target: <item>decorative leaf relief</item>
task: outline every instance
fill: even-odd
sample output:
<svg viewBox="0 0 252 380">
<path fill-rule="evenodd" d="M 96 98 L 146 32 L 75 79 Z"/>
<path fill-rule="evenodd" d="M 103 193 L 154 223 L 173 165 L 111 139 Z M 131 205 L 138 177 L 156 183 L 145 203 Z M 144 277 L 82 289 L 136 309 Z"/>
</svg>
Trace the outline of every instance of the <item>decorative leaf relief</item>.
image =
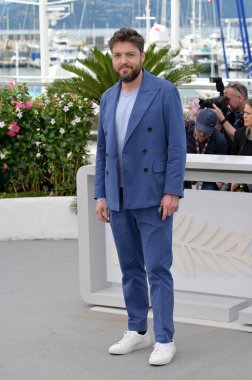
<svg viewBox="0 0 252 380">
<path fill-rule="evenodd" d="M 206 221 L 200 224 L 193 226 L 191 230 L 188 231 L 184 240 L 185 241 L 188 243 L 194 239 L 194 238 L 198 236 L 205 227 L 207 223 Z"/>
<path fill-rule="evenodd" d="M 212 237 L 218 233 L 219 229 L 218 227 L 215 227 L 211 229 L 210 228 L 208 232 L 203 235 L 201 239 L 198 243 L 199 246 L 201 246 L 205 244 L 210 240 L 211 240 Z"/>
<path fill-rule="evenodd" d="M 184 218 L 183 222 L 180 226 L 180 227 L 177 231 L 176 236 L 177 234 L 177 239 L 180 240 L 181 240 L 186 233 L 189 228 L 191 223 L 192 217 L 188 216 L 189 217 Z"/>
<path fill-rule="evenodd" d="M 196 262 L 200 269 L 204 272 L 206 272 L 206 266 L 204 262 L 201 258 L 199 253 L 197 251 L 190 247 L 187 247 L 188 251 L 192 257 L 192 259 Z"/>
<path fill-rule="evenodd" d="M 225 241 L 225 240 L 231 233 L 231 231 L 227 230 L 219 230 L 219 233 L 214 237 L 212 241 L 208 246 L 209 249 L 213 249 L 218 246 L 221 242 Z"/>
<path fill-rule="evenodd" d="M 188 274 L 186 270 L 185 266 L 182 260 L 181 259 L 178 254 L 175 254 L 173 257 L 173 261 L 176 266 L 182 275 L 187 276 Z"/>
<path fill-rule="evenodd" d="M 230 275 L 234 275 L 234 269 L 242 274 L 252 276 L 252 272 L 250 267 L 252 267 L 252 253 L 246 255 L 246 250 L 252 241 L 252 234 L 233 234 L 231 230 L 223 229 L 221 227 L 207 228 L 208 222 L 206 221 L 192 225 L 192 216 L 182 216 L 174 219 L 180 219 L 177 223 L 173 238 L 174 263 L 182 275 L 186 276 L 191 275 L 195 275 L 195 264 L 201 271 L 206 272 L 207 269 L 217 274 L 224 272 Z"/>
<path fill-rule="evenodd" d="M 178 215 L 178 217 L 177 215 L 175 219 L 174 217 L 173 224 L 173 232 L 179 227 L 185 218 L 185 215 Z"/>
<path fill-rule="evenodd" d="M 188 253 L 185 247 L 186 246 L 181 246 L 182 252 L 183 257 L 185 265 L 187 268 L 189 272 L 189 274 L 194 275 L 194 269 L 192 261 L 190 255 L 188 255 Z"/>
<path fill-rule="evenodd" d="M 252 239 L 252 235 L 250 234 L 244 234 L 241 241 L 239 242 L 237 246 L 236 253 L 237 255 L 241 255 L 245 250 L 250 243 Z"/>
</svg>

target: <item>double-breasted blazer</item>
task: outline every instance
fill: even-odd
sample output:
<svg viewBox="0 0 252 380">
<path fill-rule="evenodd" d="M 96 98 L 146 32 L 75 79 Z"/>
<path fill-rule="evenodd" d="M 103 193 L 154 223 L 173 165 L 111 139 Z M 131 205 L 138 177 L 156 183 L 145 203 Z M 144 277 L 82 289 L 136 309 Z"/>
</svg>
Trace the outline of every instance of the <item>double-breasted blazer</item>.
<svg viewBox="0 0 252 380">
<path fill-rule="evenodd" d="M 123 200 L 125 209 L 134 209 L 151 207 L 160 204 L 161 199 L 164 194 L 173 194 L 183 197 L 183 183 L 186 155 L 186 143 L 184 122 L 181 101 L 178 91 L 174 85 L 168 81 L 154 76 L 143 69 L 143 78 L 131 114 L 126 133 L 122 155 Z M 98 133 L 94 198 L 106 198 L 109 210 L 120 211 L 120 180 L 118 150 L 115 121 L 116 108 L 121 89 L 120 81 L 104 93 L 101 98 Z"/>
</svg>

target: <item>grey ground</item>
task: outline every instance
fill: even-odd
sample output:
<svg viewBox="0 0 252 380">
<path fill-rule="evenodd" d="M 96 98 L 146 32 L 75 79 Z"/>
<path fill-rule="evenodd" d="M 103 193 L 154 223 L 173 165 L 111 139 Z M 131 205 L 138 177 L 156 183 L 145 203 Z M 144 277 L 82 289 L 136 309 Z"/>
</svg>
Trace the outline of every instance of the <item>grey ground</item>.
<svg viewBox="0 0 252 380">
<path fill-rule="evenodd" d="M 121 338 L 122 333 L 126 328 L 126 316 L 90 311 L 79 295 L 78 272 L 78 252 L 77 241 L 52 241 L 0 242 L 0 380 L 144 380 L 170 379 L 175 380 L 252 380 L 252 335 L 245 332 L 177 323 L 175 339 L 177 351 L 174 361 L 169 365 L 161 367 L 152 367 L 148 365 L 148 358 L 152 348 L 138 351 L 124 356 L 110 356 L 107 351 L 108 346 Z"/>
</svg>

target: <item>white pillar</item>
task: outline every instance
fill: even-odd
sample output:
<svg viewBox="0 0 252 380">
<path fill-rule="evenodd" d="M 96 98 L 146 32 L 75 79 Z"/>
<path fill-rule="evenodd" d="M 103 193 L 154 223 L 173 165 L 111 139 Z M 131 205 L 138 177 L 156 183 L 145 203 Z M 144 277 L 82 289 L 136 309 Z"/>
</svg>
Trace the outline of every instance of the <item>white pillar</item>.
<svg viewBox="0 0 252 380">
<path fill-rule="evenodd" d="M 149 42 L 150 26 L 150 5 L 149 0 L 147 0 L 146 3 L 146 40 L 145 42 L 147 47 L 149 46 Z"/>
<path fill-rule="evenodd" d="M 161 24 L 165 26 L 167 26 L 167 11 L 166 0 L 163 0 L 162 3 L 162 8 L 161 12 L 162 10 L 161 17 Z"/>
<path fill-rule="evenodd" d="M 171 0 L 171 49 L 174 50 L 179 48 L 179 29 L 180 31 L 179 22 L 179 14 L 180 0 Z"/>
<path fill-rule="evenodd" d="M 40 34 L 40 55 L 41 69 L 41 73 L 42 81 L 46 80 L 49 74 L 49 63 L 48 42 L 48 27 L 47 6 L 47 0 L 39 0 L 39 12 Z"/>
</svg>

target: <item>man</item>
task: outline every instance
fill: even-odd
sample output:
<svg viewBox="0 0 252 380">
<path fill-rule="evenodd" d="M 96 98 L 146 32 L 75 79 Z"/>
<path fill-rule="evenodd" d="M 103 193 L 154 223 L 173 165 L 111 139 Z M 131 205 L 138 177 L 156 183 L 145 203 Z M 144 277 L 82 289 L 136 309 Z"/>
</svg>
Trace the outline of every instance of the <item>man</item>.
<svg viewBox="0 0 252 380">
<path fill-rule="evenodd" d="M 235 115 L 235 121 L 233 125 L 227 120 L 220 109 L 214 104 L 213 109 L 217 116 L 218 120 L 220 124 L 223 128 L 227 137 L 227 141 L 229 150 L 231 149 L 232 142 L 234 138 L 235 131 L 243 126 L 242 117 L 243 119 L 243 111 L 248 98 L 248 92 L 246 86 L 239 82 L 230 82 L 226 87 L 224 91 L 224 95 L 229 106 L 231 110 Z"/>
<path fill-rule="evenodd" d="M 224 135 L 220 131 L 216 129 L 217 117 L 214 111 L 208 108 L 200 110 L 196 118 L 196 123 L 187 130 L 187 153 L 196 154 L 226 154 L 227 146 L 226 141 Z M 219 184 L 212 182 L 195 182 L 191 183 L 193 189 L 194 188 L 200 190 L 218 190 Z"/>
<path fill-rule="evenodd" d="M 168 81 L 153 76 L 142 68 L 144 60 L 144 38 L 134 30 L 124 28 L 114 33 L 109 42 L 112 58 L 113 67 L 120 79 L 118 83 L 104 93 L 101 99 L 97 149 L 95 185 L 94 195 L 97 200 L 96 212 L 100 221 L 110 222 L 117 250 L 123 277 L 123 291 L 128 317 L 128 329 L 121 340 L 109 348 L 110 354 L 125 354 L 151 345 L 151 341 L 147 328 L 147 316 L 149 307 L 146 271 L 148 275 L 154 320 L 155 348 L 149 360 L 151 365 L 161 365 L 169 363 L 175 354 L 173 316 L 173 282 L 170 270 L 172 262 L 172 216 L 179 208 L 179 198 L 183 196 L 183 181 L 186 153 L 184 123 L 181 102 L 177 89 Z M 158 213 L 161 205 L 163 210 Z"/>
</svg>

